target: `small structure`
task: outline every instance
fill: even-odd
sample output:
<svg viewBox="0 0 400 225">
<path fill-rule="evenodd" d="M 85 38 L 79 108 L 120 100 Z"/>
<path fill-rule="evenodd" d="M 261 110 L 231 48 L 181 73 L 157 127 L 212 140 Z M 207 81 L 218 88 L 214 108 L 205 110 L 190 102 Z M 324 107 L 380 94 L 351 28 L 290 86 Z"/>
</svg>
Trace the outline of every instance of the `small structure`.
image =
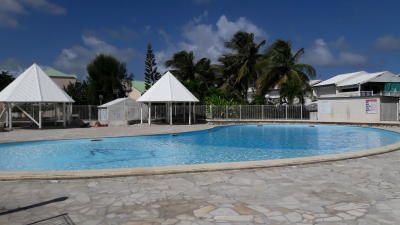
<svg viewBox="0 0 400 225">
<path fill-rule="evenodd" d="M 147 106 L 142 104 L 144 103 L 139 103 L 128 97 L 124 98 L 119 98 L 99 106 L 98 107 L 98 119 L 101 124 L 107 124 L 113 126 L 126 125 L 132 123 L 132 122 L 141 120 L 141 113 L 140 109 L 145 107 L 145 114 L 147 117 Z"/>
<path fill-rule="evenodd" d="M 132 89 L 128 96 L 129 97 L 135 100 L 138 100 L 140 97 L 145 91 L 145 82 L 143 81 L 139 81 L 136 80 L 132 81 Z"/>
<path fill-rule="evenodd" d="M 365 96 L 363 97 L 332 97 L 320 98 L 318 101 L 318 121 L 329 122 L 349 122 L 372 123 L 378 123 L 382 121 L 399 121 L 399 97 L 379 96 Z"/>
<path fill-rule="evenodd" d="M 167 111 L 166 113 L 168 120 L 171 126 L 173 124 L 172 111 L 172 105 L 177 103 L 181 103 L 185 104 L 187 101 L 189 104 L 189 124 L 191 124 L 191 103 L 199 102 L 199 100 L 181 83 L 177 80 L 173 74 L 168 71 L 148 90 L 136 101 L 141 102 L 148 103 L 149 110 L 148 117 L 148 122 L 151 126 L 151 103 L 165 103 L 169 106 L 165 108 Z M 141 123 L 143 123 L 143 110 L 141 107 Z"/>
<path fill-rule="evenodd" d="M 42 128 L 42 107 L 52 104 L 58 119 L 60 103 L 62 106 L 62 115 L 63 117 L 62 122 L 65 127 L 67 120 L 71 114 L 72 104 L 75 101 L 57 85 L 37 64 L 33 64 L 4 89 L 0 93 L 0 103 L 4 103 L 6 107 L 0 115 L 5 112 L 6 114 L 6 124 L 10 129 L 12 126 L 13 108 L 17 108 L 28 118 L 40 128 Z M 35 107 L 32 107 L 32 114 L 29 113 L 21 107 L 23 105 L 30 105 Z M 35 117 L 35 108 L 38 108 L 37 119 Z M 67 104 L 71 105 L 67 111 Z"/>
</svg>

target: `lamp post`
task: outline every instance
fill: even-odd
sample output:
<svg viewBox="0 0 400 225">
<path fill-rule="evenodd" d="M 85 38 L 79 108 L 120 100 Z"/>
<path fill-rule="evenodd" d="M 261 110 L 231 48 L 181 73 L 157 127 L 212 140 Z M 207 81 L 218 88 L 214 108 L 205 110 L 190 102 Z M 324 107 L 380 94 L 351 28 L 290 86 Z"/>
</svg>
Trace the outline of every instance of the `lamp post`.
<svg viewBox="0 0 400 225">
<path fill-rule="evenodd" d="M 115 98 L 118 98 L 119 90 L 120 89 L 114 88 L 113 90 L 113 94 L 117 97 Z"/>
<path fill-rule="evenodd" d="M 102 105 L 103 95 L 100 95 L 98 96 L 99 98 L 100 105 Z"/>
</svg>

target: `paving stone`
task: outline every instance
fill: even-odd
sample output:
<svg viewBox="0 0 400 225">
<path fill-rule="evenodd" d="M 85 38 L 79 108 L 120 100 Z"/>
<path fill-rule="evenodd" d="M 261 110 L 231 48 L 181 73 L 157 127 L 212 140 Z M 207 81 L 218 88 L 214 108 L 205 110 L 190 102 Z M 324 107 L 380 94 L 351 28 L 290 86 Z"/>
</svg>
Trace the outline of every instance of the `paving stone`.
<svg viewBox="0 0 400 225">
<path fill-rule="evenodd" d="M 213 218 L 217 221 L 221 221 L 234 222 L 249 222 L 253 220 L 254 216 L 248 215 L 238 215 L 234 216 L 216 216 Z"/>
<path fill-rule="evenodd" d="M 248 205 L 247 207 L 252 209 L 256 211 L 265 215 L 266 215 L 271 212 L 270 210 L 264 207 L 257 205 Z"/>
<path fill-rule="evenodd" d="M 218 208 L 210 212 L 210 215 L 217 216 L 238 216 L 239 214 L 237 212 L 230 208 Z"/>
<path fill-rule="evenodd" d="M 208 205 L 193 211 L 193 214 L 197 217 L 203 217 L 205 216 L 210 212 L 216 208 L 216 207 L 212 205 Z"/>
<path fill-rule="evenodd" d="M 293 223 L 295 222 L 299 222 L 302 221 L 302 217 L 299 213 L 295 212 L 290 212 L 292 213 L 289 213 L 285 215 L 288 220 Z"/>
<path fill-rule="evenodd" d="M 244 206 L 246 205 L 240 204 L 235 204 L 233 208 L 235 211 L 242 215 L 254 215 L 256 212 L 248 207 Z"/>
<path fill-rule="evenodd" d="M 283 216 L 279 215 L 278 216 L 274 216 L 268 217 L 270 220 L 279 221 L 287 221 L 287 218 Z"/>
<path fill-rule="evenodd" d="M 365 211 L 364 210 L 354 209 L 356 210 L 351 210 L 347 211 L 347 213 L 357 217 L 360 217 L 364 215 L 365 213 Z"/>
<path fill-rule="evenodd" d="M 339 213 L 336 215 L 344 219 L 345 220 L 351 220 L 355 219 L 355 216 L 350 215 L 345 213 Z"/>
</svg>

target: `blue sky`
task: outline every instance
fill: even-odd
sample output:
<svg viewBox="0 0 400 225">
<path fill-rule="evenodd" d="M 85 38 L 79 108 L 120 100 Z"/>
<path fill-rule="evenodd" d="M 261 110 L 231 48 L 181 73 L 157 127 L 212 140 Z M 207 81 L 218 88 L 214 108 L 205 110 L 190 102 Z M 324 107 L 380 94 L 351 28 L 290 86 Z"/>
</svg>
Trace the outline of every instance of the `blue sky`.
<svg viewBox="0 0 400 225">
<path fill-rule="evenodd" d="M 306 51 L 303 61 L 311 64 L 315 67 L 320 78 L 326 78 L 336 74 L 359 70 L 374 71 L 390 70 L 395 73 L 400 73 L 400 30 L 398 26 L 400 19 L 398 12 L 400 2 L 392 1 L 272 1 L 207 0 L 153 1 L 111 1 L 99 0 L 95 1 L 51 0 L 0 0 L 0 69 L 20 71 L 34 62 L 53 67 L 65 72 L 78 74 L 81 78 L 85 77 L 85 66 L 95 55 L 104 52 L 115 56 L 126 63 L 130 72 L 134 73 L 136 79 L 143 79 L 145 50 L 148 42 L 152 43 L 161 70 L 165 70 L 163 63 L 175 52 L 181 50 L 193 50 L 197 58 L 207 57 L 216 62 L 219 56 L 228 51 L 222 44 L 238 30 L 254 32 L 258 41 L 266 39 L 268 44 L 279 37 L 291 41 L 294 49 L 304 47 Z"/>
</svg>

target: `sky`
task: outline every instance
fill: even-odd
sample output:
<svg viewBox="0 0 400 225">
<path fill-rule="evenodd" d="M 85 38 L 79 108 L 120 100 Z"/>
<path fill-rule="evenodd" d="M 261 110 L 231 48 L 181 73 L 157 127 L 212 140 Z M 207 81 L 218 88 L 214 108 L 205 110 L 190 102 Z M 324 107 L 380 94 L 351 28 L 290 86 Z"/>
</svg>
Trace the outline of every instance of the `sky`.
<svg viewBox="0 0 400 225">
<path fill-rule="evenodd" d="M 182 50 L 192 50 L 197 60 L 205 56 L 217 64 L 219 56 L 230 51 L 224 47 L 224 42 L 230 39 L 234 33 L 240 30 L 254 33 L 257 41 L 267 40 L 267 46 L 277 39 L 290 40 L 294 51 L 305 47 L 305 54 L 300 61 L 313 65 L 317 71 L 317 78 L 325 79 L 338 74 L 362 70 L 373 72 L 388 70 L 396 74 L 400 73 L 400 56 L 399 1 L 347 1 L 281 0 L 277 1 L 249 0 L 158 0 L 135 1 L 127 0 L 111 1 L 102 0 L 90 1 L 68 0 L 0 0 L 0 70 L 7 70 L 17 74 L 33 63 L 53 67 L 63 72 L 77 74 L 81 80 L 86 78 L 86 66 L 97 54 L 104 53 L 113 55 L 126 64 L 129 72 L 133 73 L 136 80 L 143 80 L 145 54 L 147 44 L 151 41 L 161 73 L 166 70 L 164 62 L 176 52 Z"/>
</svg>

